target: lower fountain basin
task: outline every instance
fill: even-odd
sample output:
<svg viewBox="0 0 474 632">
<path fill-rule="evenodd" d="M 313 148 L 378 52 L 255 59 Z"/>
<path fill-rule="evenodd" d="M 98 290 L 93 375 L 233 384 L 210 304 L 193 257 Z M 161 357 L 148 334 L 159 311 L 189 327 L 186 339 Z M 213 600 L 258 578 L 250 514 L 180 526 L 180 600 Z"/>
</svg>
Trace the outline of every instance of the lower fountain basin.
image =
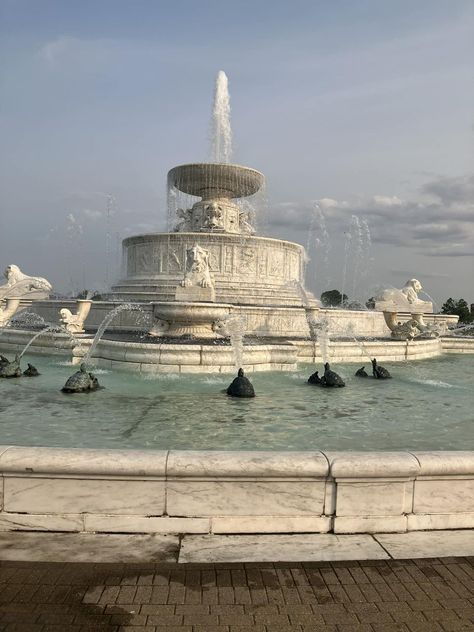
<svg viewBox="0 0 474 632">
<path fill-rule="evenodd" d="M 28 355 L 22 363 L 32 362 L 41 372 L 40 377 L 0 381 L 2 430 L 0 443 L 16 445 L 131 449 L 296 450 L 458 450 L 474 449 L 472 422 L 473 355 L 445 355 L 438 358 L 407 363 L 382 362 L 393 374 L 393 380 L 381 381 L 371 378 L 355 378 L 354 371 L 364 364 L 369 373 L 370 361 L 360 359 L 357 364 L 330 364 L 346 380 L 346 389 L 325 389 L 307 384 L 307 377 L 322 364 L 301 366 L 294 372 L 254 372 L 248 374 L 256 390 L 255 400 L 235 400 L 222 393 L 236 374 L 230 362 L 226 374 L 201 375 L 169 373 L 144 374 L 121 371 L 114 367 L 93 369 L 104 389 L 94 393 L 65 396 L 60 390 L 66 380 L 77 368 L 58 357 Z M 12 352 L 2 349 L 9 358 Z"/>
</svg>

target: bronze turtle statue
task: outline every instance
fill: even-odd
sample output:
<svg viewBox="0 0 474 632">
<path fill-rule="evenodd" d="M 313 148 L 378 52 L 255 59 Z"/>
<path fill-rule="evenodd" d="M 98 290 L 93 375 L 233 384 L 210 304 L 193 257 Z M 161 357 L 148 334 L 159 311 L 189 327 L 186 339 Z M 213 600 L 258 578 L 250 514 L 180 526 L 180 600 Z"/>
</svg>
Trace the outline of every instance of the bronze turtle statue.
<svg viewBox="0 0 474 632">
<path fill-rule="evenodd" d="M 309 384 L 316 385 L 321 385 L 321 379 L 318 374 L 318 371 L 316 371 L 312 374 L 311 374 L 307 381 Z"/>
<path fill-rule="evenodd" d="M 329 363 L 325 363 L 324 367 L 325 371 L 323 376 L 321 380 L 321 385 L 327 387 L 345 387 L 345 383 L 343 379 L 335 372 L 330 369 Z"/>
<path fill-rule="evenodd" d="M 244 372 L 242 368 L 239 368 L 237 376 L 232 382 L 229 386 L 226 391 L 227 395 L 232 397 L 247 398 L 251 398 L 255 397 L 255 393 L 254 388 L 249 379 L 245 377 Z"/>
<path fill-rule="evenodd" d="M 392 377 L 389 371 L 385 368 L 384 367 L 377 364 L 377 360 L 375 358 L 371 361 L 372 363 L 373 373 L 373 377 L 377 379 L 391 379 Z"/>
<path fill-rule="evenodd" d="M 22 373 L 20 366 L 20 357 L 17 353 L 13 361 L 9 362 L 8 359 L 6 365 L 2 360 L 2 364 L 0 366 L 0 378 L 12 378 L 21 377 Z"/>
<path fill-rule="evenodd" d="M 91 392 L 101 388 L 97 378 L 91 373 L 87 371 L 86 365 L 83 362 L 80 366 L 80 370 L 70 376 L 61 390 L 66 393 Z"/>
<path fill-rule="evenodd" d="M 35 377 L 40 375 L 40 374 L 36 367 L 28 363 L 28 368 L 24 371 L 23 372 L 23 376 L 30 377 Z"/>
</svg>

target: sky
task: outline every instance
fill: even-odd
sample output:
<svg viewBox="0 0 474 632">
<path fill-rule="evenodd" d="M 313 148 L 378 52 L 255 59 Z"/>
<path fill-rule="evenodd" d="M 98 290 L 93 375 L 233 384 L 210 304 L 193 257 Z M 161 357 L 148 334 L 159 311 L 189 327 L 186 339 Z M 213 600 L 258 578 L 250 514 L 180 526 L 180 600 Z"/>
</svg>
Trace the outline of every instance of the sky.
<svg viewBox="0 0 474 632">
<path fill-rule="evenodd" d="M 127 235 L 166 230 L 166 171 L 178 164 L 208 159 L 209 129 L 215 76 L 221 68 L 229 77 L 233 135 L 233 161 L 261 170 L 266 176 L 266 208 L 261 210 L 260 234 L 299 242 L 309 249 L 308 286 L 316 292 L 337 288 L 362 301 L 386 286 L 402 287 L 409 278 L 418 277 L 438 307 L 449 296 L 474 302 L 474 9 L 473 0 L 324 0 L 153 1 L 139 0 L 0 0 L 0 131 L 3 145 L 0 154 L 0 267 L 14 262 L 29 274 L 47 277 L 58 291 L 71 292 L 84 288 L 102 289 L 120 278 L 120 242 Z"/>
</svg>

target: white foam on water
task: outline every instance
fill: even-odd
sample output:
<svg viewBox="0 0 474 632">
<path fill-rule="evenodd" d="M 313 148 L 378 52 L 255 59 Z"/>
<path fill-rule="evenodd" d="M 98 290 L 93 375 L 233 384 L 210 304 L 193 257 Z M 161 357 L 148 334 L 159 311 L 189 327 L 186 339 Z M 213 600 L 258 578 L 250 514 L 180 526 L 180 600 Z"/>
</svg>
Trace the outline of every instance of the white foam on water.
<svg viewBox="0 0 474 632">
<path fill-rule="evenodd" d="M 424 384 L 431 386 L 434 386 L 444 388 L 462 388 L 462 387 L 444 382 L 440 380 L 420 379 L 418 380 L 413 380 L 415 383 Z"/>
<path fill-rule="evenodd" d="M 180 379 L 180 375 L 177 373 L 152 373 L 143 375 L 142 376 L 145 381 L 155 381 L 160 380 L 167 381 L 171 381 Z"/>
<path fill-rule="evenodd" d="M 227 384 L 228 380 L 221 377 L 210 377 L 210 376 L 203 379 L 204 383 L 209 384 Z"/>
</svg>

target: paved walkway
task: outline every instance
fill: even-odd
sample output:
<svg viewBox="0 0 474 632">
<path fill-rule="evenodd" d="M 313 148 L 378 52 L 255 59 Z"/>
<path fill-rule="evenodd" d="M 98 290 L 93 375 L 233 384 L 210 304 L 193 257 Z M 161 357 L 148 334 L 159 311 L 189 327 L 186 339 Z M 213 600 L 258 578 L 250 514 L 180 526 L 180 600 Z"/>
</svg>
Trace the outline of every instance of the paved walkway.
<svg viewBox="0 0 474 632">
<path fill-rule="evenodd" d="M 406 560 L 381 560 L 346 562 L 179 564 L 173 563 L 102 564 L 0 561 L 0 631 L 5 632 L 323 632 L 447 632 L 459 630 L 474 630 L 474 557 Z"/>
</svg>

